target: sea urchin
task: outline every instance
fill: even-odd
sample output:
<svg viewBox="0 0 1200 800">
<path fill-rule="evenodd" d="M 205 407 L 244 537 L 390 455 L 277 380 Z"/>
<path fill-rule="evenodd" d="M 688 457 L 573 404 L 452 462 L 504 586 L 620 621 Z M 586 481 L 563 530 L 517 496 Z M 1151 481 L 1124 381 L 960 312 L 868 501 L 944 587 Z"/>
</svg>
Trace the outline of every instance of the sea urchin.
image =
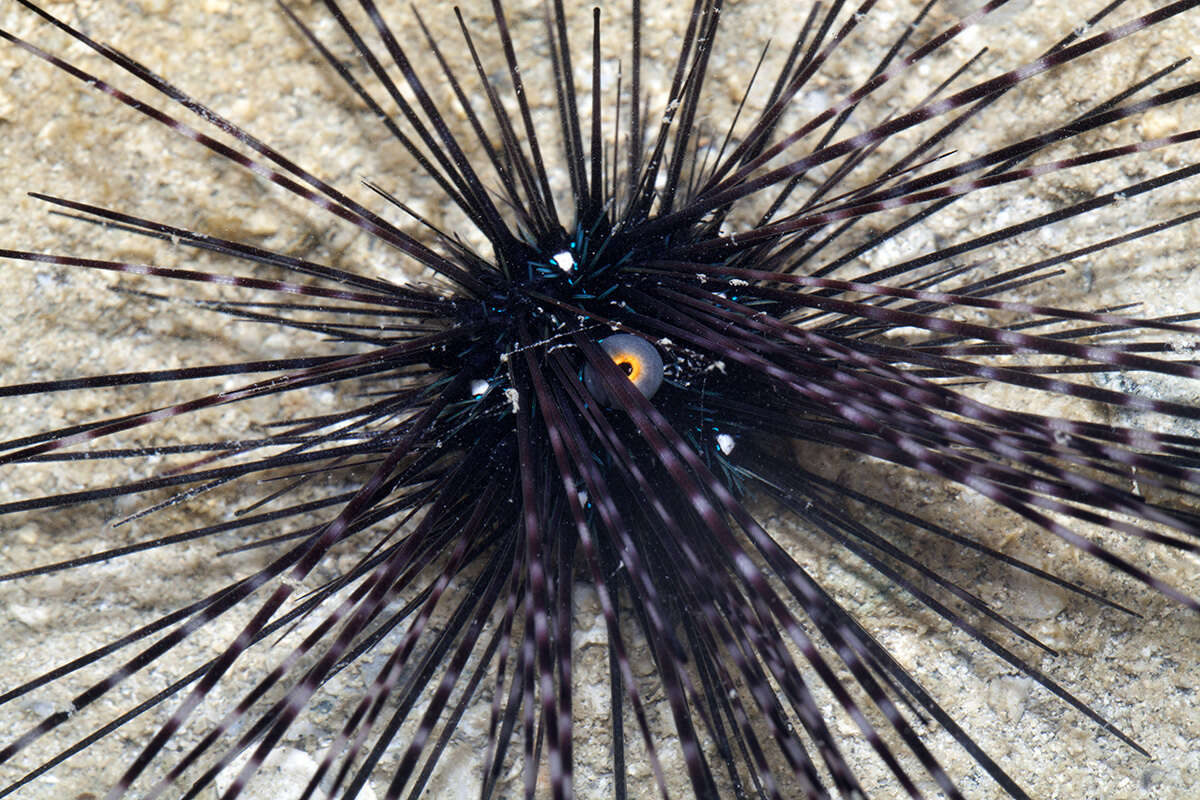
<svg viewBox="0 0 1200 800">
<path fill-rule="evenodd" d="M 42 599 L 83 594 L 84 614 L 106 625 L 150 602 L 153 615 L 100 636 L 81 626 L 70 656 L 48 664 L 37 647 L 4 665 L 0 762 L 22 764 L 0 796 L 40 790 L 67 756 L 107 751 L 109 796 L 238 795 L 271 753 L 308 751 L 306 796 L 450 796 L 465 759 L 474 794 L 544 796 L 959 796 L 959 787 L 1027 796 L 985 743 L 995 739 L 943 708 L 938 676 L 903 652 L 886 620 L 914 619 L 1006 681 L 1034 687 L 1077 727 L 1134 753 L 1141 746 L 1081 687 L 1066 689 L 1042 666 L 1060 643 L 1015 594 L 1070 598 L 1091 616 L 1130 613 L 1065 554 L 1079 551 L 1186 609 L 1194 632 L 1198 417 L 1179 386 L 1200 376 L 1192 356 L 1199 314 L 1146 312 L 1144 291 L 1064 303 L 1054 286 L 1129 282 L 1199 212 L 1170 202 L 1200 169 L 1185 120 L 1200 87 L 1160 43 L 1196 20 L 1198 0 L 1135 9 L 1121 2 L 1047 21 L 1038 52 L 976 53 L 974 46 L 1019 19 L 1000 1 L 967 16 L 904 2 L 739 12 L 780 32 L 747 48 L 722 3 L 598 12 L 559 3 L 379 11 L 372 2 L 277 9 L 280 46 L 316 55 L 301 89 L 287 93 L 274 66 L 253 73 L 253 106 L 157 77 L 169 54 L 109 48 L 85 17 L 69 28 L 25 0 L 4 19 L 12 86 L 44 100 L 81 81 L 75 142 L 101 117 L 122 115 L 112 152 L 147 152 L 175 193 L 177 175 L 220 173 L 193 196 L 142 206 L 143 163 L 124 189 L 36 187 L 85 239 L 43 251 L 4 240 L 5 272 L 35 271 L 25 293 L 99 303 L 107 329 L 71 346 L 57 375 L 21 353 L 3 400 L 4 561 L 12 618 L 44 635 L 57 628 Z M 1054 96 L 1121 48 L 1150 54 L 1136 72 L 1100 79 L 1084 99 Z M 116 335 L 168 343 L 151 357 L 111 347 Z M 108 158 L 84 147 L 70 171 L 110 173 Z M 258 115 L 294 123 L 280 138 L 256 138 Z M 1013 199 L 1048 180 L 1058 184 L 1025 210 Z M 112 293 L 95 290 L 94 272 L 121 273 Z M 324 141 L 322 114 L 338 112 L 337 141 Z M 40 323 L 18 308 L 5 321 L 26 331 Z M 974 767 L 942 768 L 953 745 Z M 77 544 L 68 532 L 119 523 Z M 216 184 L 251 200 L 203 197 Z M 341 180 L 290 156 L 304 150 Z M 369 143 L 347 162 L 344 139 Z M 937 502 L 970 511 L 948 521 Z"/>
</svg>

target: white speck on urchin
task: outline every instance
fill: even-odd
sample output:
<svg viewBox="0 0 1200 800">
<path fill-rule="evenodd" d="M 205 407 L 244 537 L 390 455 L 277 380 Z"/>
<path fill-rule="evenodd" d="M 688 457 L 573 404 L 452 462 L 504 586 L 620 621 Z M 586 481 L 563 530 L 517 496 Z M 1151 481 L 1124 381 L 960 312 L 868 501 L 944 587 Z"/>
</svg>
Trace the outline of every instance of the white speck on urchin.
<svg viewBox="0 0 1200 800">
<path fill-rule="evenodd" d="M 564 250 L 552 256 L 551 259 L 560 271 L 568 274 L 572 272 L 576 266 L 576 262 L 572 254 L 568 251 Z"/>
</svg>

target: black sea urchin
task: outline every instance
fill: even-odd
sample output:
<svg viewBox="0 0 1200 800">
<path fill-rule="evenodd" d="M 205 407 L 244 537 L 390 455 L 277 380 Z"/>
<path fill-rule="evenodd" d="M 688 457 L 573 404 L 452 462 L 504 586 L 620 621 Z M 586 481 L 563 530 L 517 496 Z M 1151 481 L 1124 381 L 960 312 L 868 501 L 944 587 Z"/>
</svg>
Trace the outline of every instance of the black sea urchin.
<svg viewBox="0 0 1200 800">
<path fill-rule="evenodd" d="M 698 796 L 939 793 L 1086 796 L 1184 796 L 1194 782 L 1195 682 L 1195 663 L 1194 458 L 1190 315 L 1161 264 L 1190 229 L 1192 82 L 1175 61 L 1199 14 L 1192 5 L 1001 9 L 958 32 L 953 12 L 914 6 L 677 8 L 589 11 L 537 4 L 465 9 L 461 34 L 449 9 L 424 8 L 429 37 L 407 9 L 383 8 L 391 42 L 360 5 L 350 19 L 379 63 L 366 63 L 329 10 L 297 7 L 302 24 L 187 13 L 187 45 L 106 27 L 123 18 L 82 16 L 75 26 L 100 41 L 138 41 L 134 56 L 262 139 L 229 139 L 146 85 L 154 75 L 112 50 L 89 55 L 25 9 L 6 8 L 2 25 L 130 93 L 283 176 L 259 140 L 349 192 L 361 174 L 372 182 L 356 202 L 297 173 L 273 180 L 337 205 L 337 224 L 211 155 L 9 47 L 4 118 L 37 99 L 35 118 L 5 137 L 4 160 L 63 213 L 106 222 L 3 240 L 20 293 L 6 292 L 5 326 L 27 337 L 5 364 L 3 467 L 7 637 L 1 695 L 8 795 L 62 798 L 138 776 L 132 794 L 210 792 L 223 758 L 267 750 L 328 766 L 318 791 L 481 795 Z M 663 359 L 664 385 L 640 394 L 605 355 L 618 336 L 637 336 Z M 1121 703 L 1076 673 L 1109 659 L 1180 695 Z M 1161 594 L 1109 581 L 1056 539 L 1117 554 Z M 1132 623 L 1113 603 L 1165 610 L 1167 593 L 1181 610 L 1138 647 L 1124 641 L 1169 612 Z M 99 288 L 90 269 L 119 263 L 175 270 Z M 354 86 L 305 60 L 314 34 Z M 1084 762 L 1082 769 L 1021 754 L 1058 734 L 1057 756 Z M 224 45 L 237 33 L 272 46 L 247 60 Z M 82 739 L 79 755 L 43 776 L 42 767 Z M 188 280 L 216 273 L 246 277 L 237 287 Z M 69 791 L 54 775 L 91 758 Z M 65 256 L 45 263 L 13 251 L 15 245 Z M 381 127 L 359 84 L 395 125 Z M 1007 43 L 972 61 L 980 42 Z"/>
</svg>

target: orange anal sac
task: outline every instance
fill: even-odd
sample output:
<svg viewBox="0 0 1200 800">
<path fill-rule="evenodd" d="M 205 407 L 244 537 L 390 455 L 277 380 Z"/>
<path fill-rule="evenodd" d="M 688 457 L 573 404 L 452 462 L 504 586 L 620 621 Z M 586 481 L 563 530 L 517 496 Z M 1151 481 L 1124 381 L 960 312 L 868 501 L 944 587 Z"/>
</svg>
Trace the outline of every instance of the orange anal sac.
<svg viewBox="0 0 1200 800">
<path fill-rule="evenodd" d="M 637 384 L 644 370 L 644 366 L 642 362 L 635 354 L 627 353 L 621 353 L 613 356 L 614 361 L 631 382 Z"/>
<path fill-rule="evenodd" d="M 599 341 L 601 348 L 632 384 L 647 398 L 652 397 L 662 383 L 664 369 L 661 356 L 655 346 L 640 337 L 618 333 Z M 588 365 L 583 372 L 584 381 L 590 393 L 601 403 L 611 408 L 620 404 L 608 394 L 603 381 Z"/>
</svg>

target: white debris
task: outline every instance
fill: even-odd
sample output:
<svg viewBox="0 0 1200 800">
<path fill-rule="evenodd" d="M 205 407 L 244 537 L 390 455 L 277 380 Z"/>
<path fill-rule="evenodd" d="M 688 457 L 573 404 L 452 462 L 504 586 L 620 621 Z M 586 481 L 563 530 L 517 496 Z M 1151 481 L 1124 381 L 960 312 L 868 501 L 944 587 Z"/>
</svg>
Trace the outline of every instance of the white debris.
<svg viewBox="0 0 1200 800">
<path fill-rule="evenodd" d="M 568 251 L 563 250 L 550 258 L 561 271 L 568 274 L 572 272 L 576 265 L 573 255 Z"/>
</svg>

